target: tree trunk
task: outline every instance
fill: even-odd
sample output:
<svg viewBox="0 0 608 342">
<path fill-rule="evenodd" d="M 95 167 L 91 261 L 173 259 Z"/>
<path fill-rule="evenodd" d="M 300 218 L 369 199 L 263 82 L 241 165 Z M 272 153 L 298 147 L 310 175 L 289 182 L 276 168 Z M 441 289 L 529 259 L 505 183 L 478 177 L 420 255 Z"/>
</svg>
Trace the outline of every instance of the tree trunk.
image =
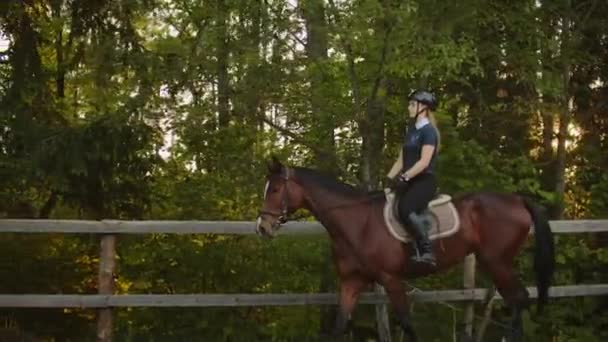
<svg viewBox="0 0 608 342">
<path fill-rule="evenodd" d="M 338 170 L 336 160 L 336 149 L 334 135 L 335 123 L 325 100 L 324 87 L 327 87 L 327 77 L 324 73 L 323 66 L 327 59 L 328 40 L 327 35 L 328 30 L 325 13 L 324 0 L 307 0 L 299 3 L 306 26 L 306 52 L 308 59 L 307 67 L 310 83 L 310 106 L 312 114 L 311 127 L 311 135 L 314 140 L 312 144 L 316 147 L 313 151 L 316 168 L 337 176 Z M 326 266 L 320 276 L 320 292 L 335 291 L 336 286 L 335 279 L 335 272 L 331 258 L 331 253 L 328 249 L 324 256 Z M 320 322 L 321 333 L 332 331 L 338 307 L 328 306 L 321 309 Z"/>
<path fill-rule="evenodd" d="M 43 206 L 40 210 L 38 217 L 40 219 L 48 219 L 56 206 L 58 201 L 58 194 L 56 191 L 52 191 L 49 197 Z"/>
<path fill-rule="evenodd" d="M 65 80 L 66 68 L 64 55 L 63 38 L 63 28 L 59 26 L 56 33 L 55 48 L 57 68 L 56 75 L 56 82 L 55 80 L 57 98 L 62 102 L 65 98 Z M 38 218 L 48 219 L 57 204 L 58 199 L 58 195 L 56 191 L 52 189 L 50 196 L 41 209 Z M 61 8 L 63 4 L 63 0 L 53 0 L 51 4 L 52 15 L 55 20 L 59 21 L 61 18 Z"/>
<path fill-rule="evenodd" d="M 553 146 L 552 144 L 554 135 L 554 117 L 553 113 L 549 108 L 541 107 L 541 112 L 543 125 L 542 138 L 542 147 L 540 159 L 542 164 L 542 175 L 541 179 L 544 189 L 551 191 L 552 185 L 555 184 L 555 158 Z"/>
<path fill-rule="evenodd" d="M 370 94 L 364 117 L 359 122 L 359 128 L 362 139 L 360 180 L 363 187 L 369 191 L 375 189 L 378 185 L 382 162 L 382 154 L 385 136 L 384 127 L 386 105 L 385 101 L 386 93 L 386 78 L 383 71 L 388 51 L 390 29 L 389 24 L 385 18 L 381 18 L 377 22 L 375 29 L 376 39 L 383 42 L 382 49 L 380 52 L 377 75 Z M 382 342 L 391 342 L 390 323 L 388 316 L 388 309 L 386 305 L 376 305 L 376 322 L 379 340 Z M 384 288 L 376 284 L 374 287 L 375 292 L 385 294 Z M 360 102 L 356 98 L 355 103 Z M 353 84 L 354 88 L 357 84 Z"/>
<path fill-rule="evenodd" d="M 250 129 L 258 129 L 255 125 L 258 119 L 264 86 L 262 81 L 266 81 L 266 78 L 271 76 L 262 74 L 262 55 L 265 54 L 265 47 L 262 43 L 263 21 L 263 1 L 259 0 L 251 4 L 242 15 L 250 16 L 252 22 L 251 29 L 247 36 L 247 41 L 242 43 L 248 47 L 244 52 L 245 55 L 250 55 L 252 51 L 256 51 L 256 57 L 252 57 L 242 58 L 243 63 L 244 75 L 239 88 L 239 104 L 237 109 L 235 103 L 235 119 L 247 124 Z M 236 102 L 236 96 L 234 100 Z"/>
<path fill-rule="evenodd" d="M 328 86 L 328 79 L 329 75 L 324 71 L 324 66 L 327 59 L 328 41 L 328 26 L 326 20 L 324 3 L 323 0 L 308 0 L 300 3 L 306 24 L 307 35 L 306 50 L 308 61 L 308 69 L 311 88 L 310 91 L 310 102 L 313 120 L 312 121 L 312 134 L 315 139 L 316 144 L 323 153 L 315 153 L 315 163 L 318 168 L 333 174 L 338 174 L 335 140 L 334 133 L 335 125 L 333 116 L 326 100 L 325 90 Z"/>
<path fill-rule="evenodd" d="M 556 200 L 553 215 L 554 220 L 563 218 L 564 206 L 565 182 L 566 159 L 567 157 L 566 145 L 566 141 L 568 137 L 568 128 L 570 121 L 570 79 L 571 63 L 569 55 L 570 41 L 570 1 L 568 0 L 568 5 L 563 20 L 561 44 L 562 72 L 563 91 L 561 101 L 561 107 L 559 121 L 558 143 L 557 148 L 555 176 L 555 186 Z"/>
<path fill-rule="evenodd" d="M 217 32 L 217 43 L 216 47 L 217 51 L 217 65 L 218 87 L 217 89 L 218 117 L 219 128 L 227 127 L 230 121 L 229 96 L 229 88 L 228 61 L 229 57 L 228 34 L 228 9 L 225 0 L 217 0 Z"/>
<path fill-rule="evenodd" d="M 369 100 L 364 120 L 360 121 L 360 132 L 362 137 L 361 156 L 361 184 L 368 190 L 372 190 L 376 188 L 379 183 L 382 163 L 382 153 L 384 145 L 384 125 L 385 103 L 384 97 L 378 98 L 377 94 Z"/>
<path fill-rule="evenodd" d="M 384 127 L 386 104 L 386 78 L 384 74 L 384 69 L 389 49 L 390 24 L 386 18 L 379 18 L 375 26 L 375 35 L 377 40 L 383 42 L 381 51 L 379 51 L 378 66 L 377 75 L 372 88 L 367 105 L 365 115 L 359 122 L 359 127 L 362 139 L 361 154 L 361 169 L 360 178 L 361 182 L 368 190 L 372 190 L 379 184 L 385 135 Z M 382 4 L 387 8 L 388 4 Z"/>
<path fill-rule="evenodd" d="M 55 46 L 57 62 L 56 83 L 56 87 L 57 97 L 63 100 L 65 97 L 65 70 L 64 53 L 63 42 L 62 27 L 58 27 L 56 34 Z M 60 20 L 61 16 L 61 9 L 63 0 L 55 0 L 51 2 L 52 15 L 55 20 Z"/>
<path fill-rule="evenodd" d="M 554 132 L 554 115 L 553 104 L 555 100 L 553 96 L 543 93 L 539 90 L 538 98 L 541 117 L 543 127 L 542 132 L 542 138 L 540 158 L 542 174 L 541 179 L 541 183 L 545 191 L 552 191 L 555 183 L 555 158 L 553 146 Z M 538 47 L 539 53 L 538 57 L 539 63 L 539 84 L 542 84 L 544 80 L 547 76 L 545 70 L 545 63 L 550 63 L 551 55 L 548 44 L 549 38 L 538 33 L 539 39 Z M 539 30 L 550 26 L 547 18 L 543 17 Z"/>
<path fill-rule="evenodd" d="M 100 248 L 100 255 L 98 277 L 98 294 L 103 295 L 113 295 L 115 287 L 116 252 L 116 235 L 104 235 L 101 237 Z M 97 342 L 111 342 L 113 339 L 113 315 L 112 308 L 98 308 L 97 327 Z"/>
</svg>

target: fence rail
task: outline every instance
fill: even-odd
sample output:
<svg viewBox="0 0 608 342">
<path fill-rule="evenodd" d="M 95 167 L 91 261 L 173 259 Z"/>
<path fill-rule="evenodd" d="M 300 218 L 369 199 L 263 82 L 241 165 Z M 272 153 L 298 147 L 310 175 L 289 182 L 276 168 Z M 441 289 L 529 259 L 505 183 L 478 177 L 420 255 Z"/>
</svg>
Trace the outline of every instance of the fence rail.
<svg viewBox="0 0 608 342">
<path fill-rule="evenodd" d="M 148 294 L 102 295 L 56 295 L 36 294 L 0 295 L 0 307 L 27 308 L 96 308 L 119 307 L 236 307 L 259 306 L 292 306 L 315 305 L 338 305 L 338 295 L 334 293 L 320 293 L 300 294 L 291 294 Z M 488 289 L 477 288 L 466 290 L 450 290 L 422 291 L 410 292 L 410 298 L 415 302 L 460 302 L 481 301 L 487 298 Z M 549 294 L 552 298 L 608 295 L 608 284 L 590 284 L 586 285 L 557 286 L 550 288 Z M 368 292 L 361 294 L 359 304 L 388 304 L 387 296 L 379 293 Z M 530 297 L 537 298 L 536 288 L 529 286 Z M 500 294 L 496 293 L 497 299 L 501 299 Z"/>
<path fill-rule="evenodd" d="M 37 233 L 83 233 L 106 234 L 143 234 L 156 233 L 179 234 L 234 234 L 243 235 L 255 233 L 255 222 L 247 221 L 173 221 L 169 220 L 159 221 L 139 221 L 105 220 L 98 221 L 88 220 L 53 220 L 21 219 L 0 219 L 0 232 Z M 608 220 L 557 220 L 549 222 L 554 233 L 595 233 L 608 231 Z M 285 224 L 279 234 L 317 234 L 325 232 L 321 224 L 315 221 L 298 221 Z"/>
<path fill-rule="evenodd" d="M 100 295 L 28 294 L 0 294 L 0 307 L 88 307 L 92 308 L 134 306 L 193 306 L 208 307 L 212 306 L 319 305 L 336 303 L 336 294 L 325 293 L 303 294 L 208 294 L 165 295 L 157 294 L 135 295 L 112 295 L 112 277 L 115 266 L 115 234 L 145 234 L 156 233 L 179 234 L 254 234 L 255 222 L 245 221 L 173 221 L 67 220 L 9 219 L 0 219 L 0 232 L 29 233 L 76 233 L 103 234 L 101 242 L 100 273 Z M 485 298 L 487 289 L 470 288 L 461 290 L 426 291 L 412 294 L 412 299 L 423 302 L 460 301 L 478 301 Z M 608 220 L 559 220 L 550 222 L 552 232 L 559 234 L 608 232 Z M 608 284 L 557 286 L 550 289 L 550 297 L 592 296 L 608 295 Z M 318 222 L 290 222 L 281 230 L 281 234 L 318 234 L 326 231 Z M 387 302 L 386 295 L 378 293 L 367 293 L 362 295 L 360 304 L 382 304 Z M 530 286 L 529 290 L 532 297 L 536 297 L 536 289 Z"/>
<path fill-rule="evenodd" d="M 0 233 L 71 233 L 100 234 L 100 255 L 98 281 L 98 294 L 83 295 L 79 294 L 0 294 L 0 307 L 27 308 L 91 308 L 97 310 L 97 342 L 112 342 L 112 308 L 119 307 L 224 307 L 314 305 L 333 305 L 338 303 L 337 293 L 281 294 L 130 294 L 118 295 L 114 294 L 114 275 L 116 264 L 116 235 L 161 233 L 174 234 L 254 234 L 255 223 L 247 221 L 176 221 L 68 220 L 8 219 L 0 219 Z M 470 255 L 464 265 L 465 289 L 432 291 L 417 291 L 410 294 L 414 301 L 427 302 L 467 302 L 465 322 L 468 330 L 472 329 L 473 303 L 485 299 L 487 295 L 487 289 L 474 288 L 475 266 L 474 256 Z M 559 234 L 574 233 L 593 233 L 608 232 L 608 220 L 579 220 L 573 221 L 559 220 L 550 222 L 552 231 Z M 608 284 L 557 286 L 550 288 L 549 296 L 554 297 L 599 296 L 608 295 Z M 326 232 L 319 222 L 292 222 L 285 225 L 279 234 L 317 234 Z M 363 304 L 374 304 L 382 306 L 387 303 L 387 296 L 383 292 L 363 293 L 359 302 Z M 536 289 L 531 287 L 528 289 L 532 298 L 537 296 Z M 500 295 L 496 294 L 494 298 L 500 299 Z M 491 301 L 487 310 L 491 310 Z"/>
</svg>

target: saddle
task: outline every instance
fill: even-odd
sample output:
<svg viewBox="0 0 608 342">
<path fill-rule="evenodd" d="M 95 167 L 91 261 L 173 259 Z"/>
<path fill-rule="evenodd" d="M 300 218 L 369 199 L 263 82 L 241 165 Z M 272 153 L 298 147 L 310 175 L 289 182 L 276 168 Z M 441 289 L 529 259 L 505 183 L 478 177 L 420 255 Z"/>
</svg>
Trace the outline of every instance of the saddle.
<svg viewBox="0 0 608 342">
<path fill-rule="evenodd" d="M 432 224 L 428 234 L 430 240 L 434 240 L 444 238 L 454 234 L 460 229 L 460 221 L 458 213 L 451 200 L 451 196 L 447 194 L 439 194 L 428 204 L 428 209 L 426 213 L 430 218 Z M 390 233 L 397 239 L 403 242 L 408 242 L 414 240 L 404 227 L 399 218 L 398 213 L 396 195 L 394 191 L 385 192 L 386 201 L 383 212 L 386 225 Z"/>
</svg>

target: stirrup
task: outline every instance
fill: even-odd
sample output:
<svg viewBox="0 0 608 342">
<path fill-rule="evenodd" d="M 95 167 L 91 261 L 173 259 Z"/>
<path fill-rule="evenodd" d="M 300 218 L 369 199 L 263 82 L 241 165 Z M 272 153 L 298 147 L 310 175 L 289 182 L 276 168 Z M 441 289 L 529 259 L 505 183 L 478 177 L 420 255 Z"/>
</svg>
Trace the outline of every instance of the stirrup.
<svg viewBox="0 0 608 342">
<path fill-rule="evenodd" d="M 415 251 L 415 254 L 411 256 L 410 260 L 416 263 L 429 265 L 433 267 L 437 266 L 436 265 L 436 260 L 431 252 L 428 252 L 421 255 L 418 247 L 416 243 L 414 247 Z"/>
<path fill-rule="evenodd" d="M 416 263 L 421 264 L 425 264 L 434 267 L 436 266 L 436 261 L 435 259 L 431 257 L 418 256 L 414 256 L 410 259 Z"/>
</svg>

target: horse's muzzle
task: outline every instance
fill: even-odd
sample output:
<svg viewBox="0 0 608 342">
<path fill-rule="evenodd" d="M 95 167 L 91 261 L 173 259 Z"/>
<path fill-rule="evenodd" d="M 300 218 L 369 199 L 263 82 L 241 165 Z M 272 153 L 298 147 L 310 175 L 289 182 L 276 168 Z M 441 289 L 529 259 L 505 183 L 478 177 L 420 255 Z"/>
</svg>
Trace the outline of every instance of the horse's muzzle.
<svg viewBox="0 0 608 342">
<path fill-rule="evenodd" d="M 256 224 L 256 232 L 257 234 L 268 238 L 272 238 L 275 237 L 277 231 L 280 225 L 278 221 L 274 223 L 269 222 L 268 220 L 264 218 L 263 218 L 261 214 L 257 219 Z"/>
</svg>

